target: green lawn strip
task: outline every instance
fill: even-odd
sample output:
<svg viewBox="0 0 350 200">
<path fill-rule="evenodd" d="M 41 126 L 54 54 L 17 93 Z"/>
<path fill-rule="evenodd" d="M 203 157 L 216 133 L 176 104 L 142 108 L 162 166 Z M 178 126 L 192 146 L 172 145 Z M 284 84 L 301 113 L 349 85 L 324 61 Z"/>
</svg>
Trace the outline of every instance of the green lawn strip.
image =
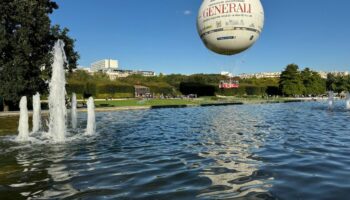
<svg viewBox="0 0 350 200">
<path fill-rule="evenodd" d="M 191 105 L 212 104 L 238 103 L 251 104 L 261 103 L 280 102 L 285 102 L 288 100 L 284 98 L 271 98 L 265 99 L 267 98 L 249 97 L 247 98 L 239 97 L 219 98 L 213 97 L 203 97 L 195 99 L 140 99 L 142 100 L 134 99 L 119 100 L 101 101 L 96 101 L 95 103 L 97 107 L 121 107 L 144 106 L 160 106 L 183 105 Z"/>
<path fill-rule="evenodd" d="M 137 100 L 133 99 L 134 100 L 124 100 L 112 101 L 114 100 L 108 101 L 96 101 L 95 103 L 97 107 L 116 107 L 135 106 L 153 106 L 172 105 L 192 105 L 199 104 L 198 102 L 194 100 L 176 99 L 151 99 L 149 100 L 145 99 L 141 100 Z"/>
</svg>

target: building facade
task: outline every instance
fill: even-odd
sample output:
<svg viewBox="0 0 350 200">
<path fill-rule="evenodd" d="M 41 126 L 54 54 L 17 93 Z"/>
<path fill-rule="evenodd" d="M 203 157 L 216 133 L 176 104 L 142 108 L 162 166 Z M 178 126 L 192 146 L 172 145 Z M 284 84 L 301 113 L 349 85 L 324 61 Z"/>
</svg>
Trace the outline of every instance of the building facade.
<svg viewBox="0 0 350 200">
<path fill-rule="evenodd" d="M 106 59 L 102 60 L 100 60 L 95 62 L 91 64 L 91 70 L 95 72 L 107 72 L 109 71 L 118 69 L 119 65 L 118 60 Z"/>
<path fill-rule="evenodd" d="M 156 76 L 156 73 L 152 71 L 147 71 L 129 70 L 124 70 L 118 69 L 120 70 L 114 70 L 106 72 L 106 73 L 112 81 L 118 78 L 123 78 L 127 77 L 131 75 L 139 75 L 143 76 L 148 77 Z"/>
<path fill-rule="evenodd" d="M 256 79 L 265 78 L 279 78 L 281 74 L 281 72 L 262 72 L 260 73 L 256 73 L 248 74 L 244 73 L 239 75 L 239 76 L 241 79 L 258 78 Z M 316 72 L 323 78 L 326 79 L 328 74 L 331 74 L 335 76 L 341 77 L 348 76 L 350 73 L 347 71 L 341 72 L 335 71 L 331 72 L 319 71 L 320 72 Z"/>
<path fill-rule="evenodd" d="M 262 73 L 247 74 L 243 73 L 245 74 L 241 74 L 238 76 L 242 79 L 257 78 L 257 79 L 264 78 L 279 78 L 281 74 L 281 72 L 260 72 Z"/>
<path fill-rule="evenodd" d="M 150 89 L 151 88 L 147 88 L 149 87 L 138 85 L 136 85 L 134 86 L 135 90 L 135 97 L 149 97 L 151 96 Z"/>
</svg>

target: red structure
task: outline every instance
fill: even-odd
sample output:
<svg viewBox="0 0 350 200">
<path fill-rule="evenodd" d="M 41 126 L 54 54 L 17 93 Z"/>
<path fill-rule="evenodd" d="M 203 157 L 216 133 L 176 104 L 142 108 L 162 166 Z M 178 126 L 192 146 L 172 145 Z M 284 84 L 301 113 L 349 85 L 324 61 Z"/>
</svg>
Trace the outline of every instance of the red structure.
<svg viewBox="0 0 350 200">
<path fill-rule="evenodd" d="M 239 88 L 239 81 L 234 81 L 230 80 L 228 81 L 220 81 L 220 83 L 219 88 L 222 89 L 226 89 Z"/>
</svg>

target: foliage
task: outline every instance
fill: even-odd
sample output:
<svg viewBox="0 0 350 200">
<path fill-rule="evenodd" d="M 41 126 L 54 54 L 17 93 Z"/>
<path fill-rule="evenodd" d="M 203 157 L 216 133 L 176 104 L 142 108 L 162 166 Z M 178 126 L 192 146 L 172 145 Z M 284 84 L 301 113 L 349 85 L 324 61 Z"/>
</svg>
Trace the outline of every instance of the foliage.
<svg viewBox="0 0 350 200">
<path fill-rule="evenodd" d="M 66 85 L 66 90 L 68 94 L 74 93 L 79 94 L 84 94 L 85 90 L 85 84 L 80 82 L 73 82 L 75 83 L 70 83 Z"/>
<path fill-rule="evenodd" d="M 18 103 L 21 96 L 30 96 L 38 92 L 44 93 L 47 88 L 47 80 L 49 76 L 52 59 L 51 49 L 58 38 L 63 39 L 67 44 L 65 48 L 69 62 L 69 67 L 73 69 L 79 56 L 74 50 L 74 41 L 68 37 L 68 29 L 61 30 L 58 26 L 51 27 L 51 22 L 48 15 L 58 8 L 56 3 L 50 0 L 4 0 L 0 2 L 0 53 L 0 94 L 4 99 L 4 104 L 12 109 L 18 109 Z M 45 65 L 45 70 L 43 73 L 42 69 Z"/>
<path fill-rule="evenodd" d="M 327 77 L 326 84 L 327 90 L 332 91 L 338 92 L 339 93 L 347 91 L 350 91 L 350 75 L 344 76 L 336 76 L 332 74 L 328 74 Z"/>
<path fill-rule="evenodd" d="M 243 85 L 247 85 L 264 86 L 278 86 L 279 84 L 279 78 L 258 78 L 252 77 L 254 78 L 244 79 L 239 80 L 240 84 Z"/>
<path fill-rule="evenodd" d="M 279 85 L 282 93 L 283 95 L 288 96 L 302 95 L 304 92 L 305 88 L 303 84 L 303 79 L 302 81 L 301 73 L 297 70 L 299 69 L 298 65 L 292 64 L 291 64 L 286 67 L 286 68 L 281 74 Z"/>
<path fill-rule="evenodd" d="M 301 76 L 303 81 L 304 89 L 303 93 L 305 96 L 309 96 L 310 95 L 315 96 L 323 94 L 326 92 L 326 88 L 325 81 L 319 74 L 319 73 L 312 71 L 308 68 L 306 68 L 301 72 Z"/>
<path fill-rule="evenodd" d="M 215 94 L 215 86 L 210 85 L 196 82 L 184 82 L 180 83 L 180 92 L 185 95 L 193 94 L 197 94 L 199 96 L 214 96 Z"/>
<path fill-rule="evenodd" d="M 83 94 L 84 98 L 89 98 L 91 96 L 96 96 L 97 92 L 97 88 L 95 83 L 93 82 L 87 82 L 85 86 L 84 92 Z"/>
<path fill-rule="evenodd" d="M 116 93 L 130 93 L 134 94 L 134 87 L 130 85 L 122 84 L 111 83 L 108 83 L 104 84 L 98 85 L 97 89 L 98 93 L 103 93 L 113 95 Z"/>
<path fill-rule="evenodd" d="M 98 93 L 96 96 L 97 99 L 108 99 L 113 98 L 111 99 L 122 98 L 132 98 L 134 97 L 134 93 L 115 93 L 112 95 L 110 94 Z"/>
<path fill-rule="evenodd" d="M 265 87 L 249 86 L 247 86 L 246 89 L 246 94 L 249 95 L 263 96 L 267 93 L 265 93 L 266 89 Z"/>
<path fill-rule="evenodd" d="M 0 111 L 3 110 L 3 102 L 2 104 L 3 100 L 3 99 L 0 95 Z"/>
<path fill-rule="evenodd" d="M 55 25 L 51 28 L 50 33 L 51 31 L 51 43 L 52 47 L 57 40 L 62 40 L 64 43 L 65 44 L 64 49 L 66 55 L 67 61 L 67 62 L 65 65 L 65 69 L 69 70 L 69 72 L 72 72 L 74 68 L 75 70 L 77 67 L 77 61 L 79 60 L 80 56 L 78 53 L 79 52 L 74 51 L 75 47 L 75 40 L 71 38 L 68 34 L 69 33 L 69 29 L 67 28 L 63 28 L 61 31 L 61 27 L 59 25 Z"/>
<path fill-rule="evenodd" d="M 281 92 L 278 86 L 267 86 L 266 89 L 266 94 L 272 96 L 276 96 L 281 95 Z"/>
</svg>

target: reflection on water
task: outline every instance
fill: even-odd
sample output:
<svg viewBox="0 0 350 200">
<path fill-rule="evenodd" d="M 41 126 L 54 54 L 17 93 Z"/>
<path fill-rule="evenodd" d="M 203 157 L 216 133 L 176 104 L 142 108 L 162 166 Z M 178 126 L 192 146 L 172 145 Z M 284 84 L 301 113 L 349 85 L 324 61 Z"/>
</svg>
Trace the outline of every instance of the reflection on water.
<svg viewBox="0 0 350 200">
<path fill-rule="evenodd" d="M 221 111 L 221 118 L 216 115 L 210 119 L 212 127 L 215 127 L 216 136 L 214 139 L 209 135 L 206 141 L 207 150 L 198 154 L 203 157 L 212 158 L 215 162 L 202 171 L 202 175 L 209 178 L 212 182 L 212 186 L 202 192 L 198 197 L 221 198 L 244 197 L 251 194 L 260 195 L 264 194 L 268 196 L 269 183 L 273 178 L 266 175 L 259 174 L 258 170 L 260 162 L 251 158 L 252 150 L 258 148 L 264 144 L 265 133 L 261 130 L 260 133 L 257 127 L 263 127 L 263 121 L 250 113 L 239 109 L 234 111 L 230 109 Z M 243 124 L 240 122 L 246 122 Z"/>
<path fill-rule="evenodd" d="M 0 199 L 59 199 L 63 198 L 80 199 L 234 199 L 346 199 L 350 186 L 350 160 L 347 155 L 350 150 L 349 122 L 350 112 L 344 109 L 343 104 L 336 103 L 333 110 L 328 110 L 325 103 L 293 103 L 283 104 L 171 109 L 96 113 L 98 138 L 83 138 L 64 144 L 17 144 L 11 139 L 16 136 L 0 136 Z M 86 125 L 86 116 L 81 116 L 78 126 Z"/>
</svg>

